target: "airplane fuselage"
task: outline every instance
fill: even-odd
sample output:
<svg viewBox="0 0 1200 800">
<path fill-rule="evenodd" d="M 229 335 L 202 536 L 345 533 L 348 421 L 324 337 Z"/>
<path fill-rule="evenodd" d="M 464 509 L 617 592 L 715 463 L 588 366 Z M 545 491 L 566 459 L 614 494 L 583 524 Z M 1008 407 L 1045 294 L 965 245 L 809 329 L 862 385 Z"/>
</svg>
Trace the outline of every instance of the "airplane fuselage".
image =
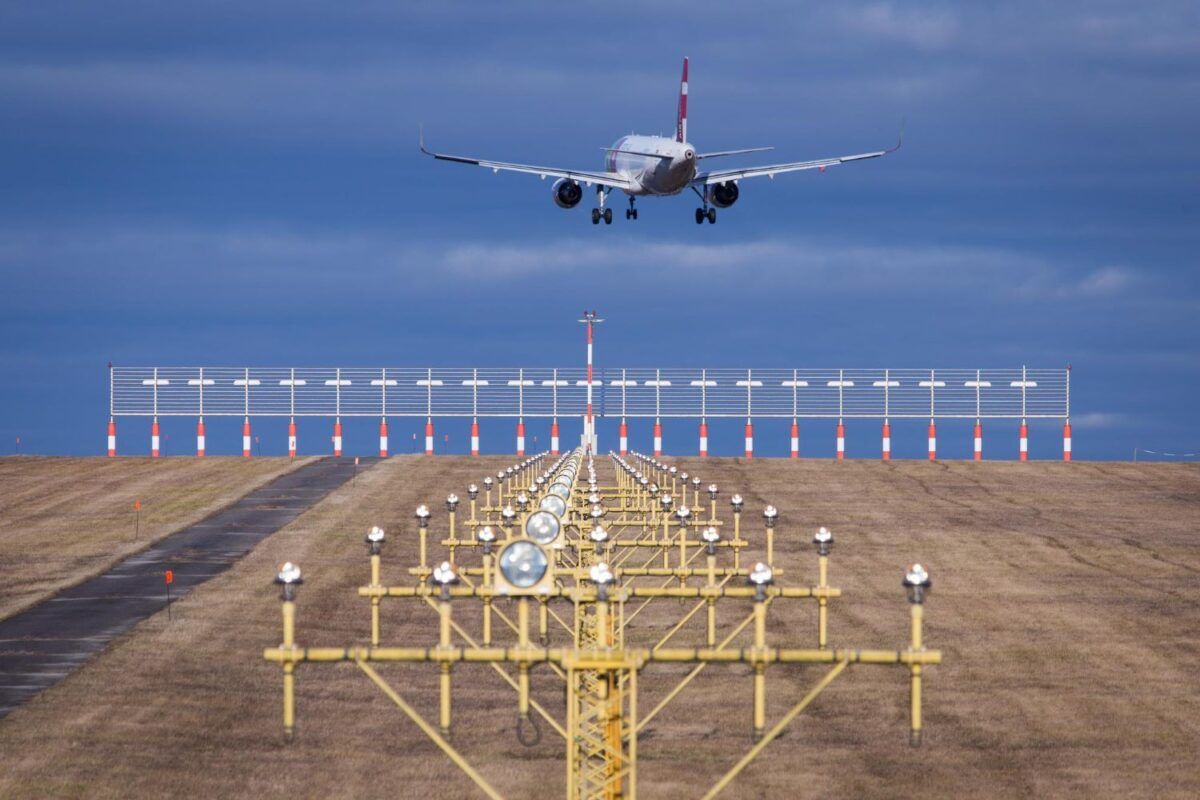
<svg viewBox="0 0 1200 800">
<path fill-rule="evenodd" d="M 616 141 L 607 155 L 605 165 L 607 171 L 617 173 L 631 182 L 633 188 L 624 190 L 626 194 L 642 196 L 649 195 L 666 196 L 675 195 L 686 189 L 697 173 L 697 162 L 695 149 L 691 144 L 664 137 L 654 136 L 628 135 Z"/>
</svg>

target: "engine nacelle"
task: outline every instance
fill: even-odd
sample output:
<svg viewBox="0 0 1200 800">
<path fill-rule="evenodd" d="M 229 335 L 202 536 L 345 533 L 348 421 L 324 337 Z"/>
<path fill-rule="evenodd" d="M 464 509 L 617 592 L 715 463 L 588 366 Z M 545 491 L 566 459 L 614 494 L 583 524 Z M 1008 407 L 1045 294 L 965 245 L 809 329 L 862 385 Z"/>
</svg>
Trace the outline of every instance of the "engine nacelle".
<svg viewBox="0 0 1200 800">
<path fill-rule="evenodd" d="M 725 182 L 711 185 L 708 189 L 708 199 L 711 204 L 718 208 L 727 208 L 733 205 L 739 198 L 739 189 L 736 183 L 732 181 Z"/>
<path fill-rule="evenodd" d="M 552 192 L 554 201 L 560 208 L 569 209 L 579 204 L 583 195 L 583 190 L 580 184 L 573 180 L 562 178 L 553 183 Z"/>
</svg>

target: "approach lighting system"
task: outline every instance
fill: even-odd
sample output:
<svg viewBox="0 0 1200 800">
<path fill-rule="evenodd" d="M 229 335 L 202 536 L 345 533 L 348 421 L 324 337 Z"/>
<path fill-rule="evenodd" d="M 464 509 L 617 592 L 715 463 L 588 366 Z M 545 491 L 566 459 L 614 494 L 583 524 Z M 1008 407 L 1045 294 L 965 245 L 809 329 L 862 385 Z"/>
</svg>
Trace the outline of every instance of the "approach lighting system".
<svg viewBox="0 0 1200 800">
<path fill-rule="evenodd" d="M 752 693 L 746 697 L 753 747 L 702 796 L 726 796 L 730 782 L 785 730 L 795 716 L 849 665 L 879 665 L 905 672 L 909 689 L 909 741 L 916 746 L 922 739 L 921 700 L 927 667 L 941 663 L 941 652 L 924 647 L 921 628 L 931 582 L 925 567 L 914 563 L 904 574 L 910 620 L 910 644 L 893 650 L 829 645 L 829 609 L 843 593 L 827 581 L 833 536 L 825 526 L 810 535 L 818 555 L 815 583 L 778 566 L 772 557 L 779 512 L 771 505 L 761 512 L 767 529 L 761 557 L 741 529 L 744 498 L 734 493 L 723 513 L 717 506 L 717 485 L 707 486 L 711 507 L 702 506 L 700 479 L 635 451 L 627 461 L 610 452 L 611 473 L 600 474 L 586 442 L 550 464 L 544 452 L 500 473 L 481 508 L 472 484 L 468 538 L 457 535 L 456 495 L 446 497 L 446 518 L 433 519 L 428 505 L 421 505 L 414 514 L 420 527 L 408 568 L 389 571 L 410 579 L 394 586 L 380 580 L 384 530 L 376 525 L 367 532 L 371 577 L 356 593 L 370 602 L 370 647 L 354 632 L 341 646 L 313 647 L 295 638 L 300 569 L 290 562 L 280 566 L 276 580 L 282 587 L 282 641 L 262 654 L 283 671 L 283 732 L 294 734 L 297 669 L 302 664 L 353 662 L 489 797 L 500 795 L 449 741 L 461 680 L 454 677 L 460 662 L 492 666 L 515 692 L 516 741 L 529 747 L 539 743 L 543 720 L 561 736 L 567 770 L 566 796 L 575 800 L 635 798 L 638 731 L 706 665 L 739 664 Z M 427 664 L 439 672 L 437 720 L 429 720 L 403 697 L 415 685 L 392 682 L 375 669 L 389 663 Z M 796 707 L 773 723 L 767 686 L 803 664 L 819 666 L 826 674 Z M 426 633 L 412 638 L 408 615 L 398 643 L 385 643 L 381 605 L 406 601 L 417 615 L 434 606 Z M 648 715 L 639 716 L 638 685 L 644 680 L 671 680 L 669 664 L 692 667 Z M 798 603 L 816 604 L 815 642 L 807 644 L 793 614 Z M 663 638 L 667 618 L 649 620 L 639 612 L 650 603 L 680 619 Z M 538 668 L 551 670 L 566 683 L 530 680 Z M 769 618 L 786 620 L 786 626 L 768 639 Z M 462 787 L 439 784 L 440 794 L 463 796 Z M 561 702 L 559 714 L 540 704 Z M 473 675 L 464 691 L 478 691 Z M 542 786 L 537 793 L 548 796 L 557 790 Z M 707 624 L 684 625 L 697 615 Z"/>
</svg>

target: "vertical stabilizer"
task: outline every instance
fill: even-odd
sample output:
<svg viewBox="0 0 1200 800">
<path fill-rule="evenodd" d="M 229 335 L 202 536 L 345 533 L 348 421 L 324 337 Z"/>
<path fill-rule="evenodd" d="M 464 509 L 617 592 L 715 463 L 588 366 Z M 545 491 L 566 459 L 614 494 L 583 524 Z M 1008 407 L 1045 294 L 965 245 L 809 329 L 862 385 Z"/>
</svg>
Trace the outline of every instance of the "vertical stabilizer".
<svg viewBox="0 0 1200 800">
<path fill-rule="evenodd" d="M 687 110 L 688 94 L 688 58 L 684 57 L 680 90 L 677 113 L 676 142 L 687 142 L 687 118 L 688 114 Z"/>
</svg>

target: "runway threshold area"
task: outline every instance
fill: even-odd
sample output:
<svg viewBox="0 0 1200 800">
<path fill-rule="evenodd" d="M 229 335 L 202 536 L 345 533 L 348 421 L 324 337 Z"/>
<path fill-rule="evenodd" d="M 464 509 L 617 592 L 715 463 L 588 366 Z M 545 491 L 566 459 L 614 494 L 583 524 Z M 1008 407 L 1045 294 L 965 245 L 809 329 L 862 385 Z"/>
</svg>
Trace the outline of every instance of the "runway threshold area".
<svg viewBox="0 0 1200 800">
<path fill-rule="evenodd" d="M 354 458 L 326 458 L 301 467 L 244 496 L 229 507 L 168 536 L 143 551 L 131 556 L 102 574 L 63 591 L 33 607 L 0 622 L 0 717 L 64 678 L 105 647 L 113 639 L 166 606 L 165 571 L 171 570 L 173 578 L 170 588 L 172 602 L 187 595 L 191 589 L 221 573 L 256 546 L 355 475 Z M 361 459 L 368 465 L 378 459 Z"/>
</svg>

